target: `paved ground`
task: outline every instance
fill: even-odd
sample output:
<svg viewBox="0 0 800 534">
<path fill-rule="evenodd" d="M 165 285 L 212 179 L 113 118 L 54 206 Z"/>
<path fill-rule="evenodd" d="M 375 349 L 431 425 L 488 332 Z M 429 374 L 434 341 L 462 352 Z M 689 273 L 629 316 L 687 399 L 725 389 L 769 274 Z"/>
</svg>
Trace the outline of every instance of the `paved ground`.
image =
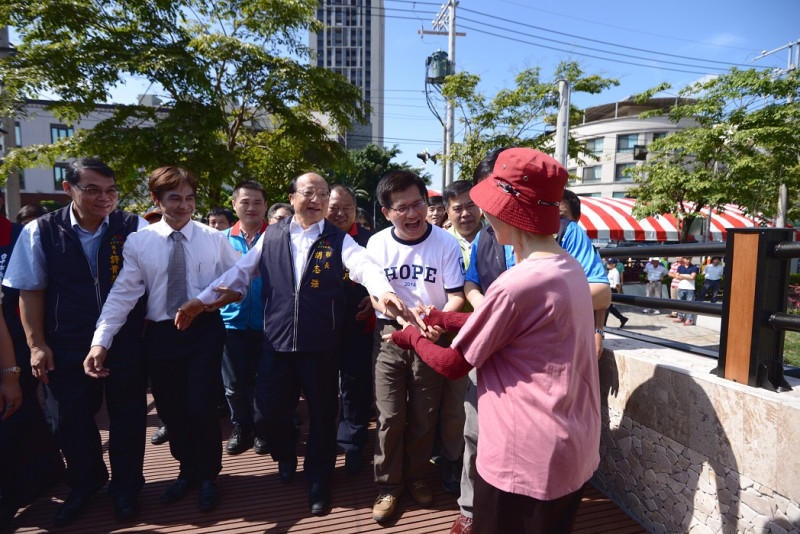
<svg viewBox="0 0 800 534">
<path fill-rule="evenodd" d="M 631 334 L 639 334 L 704 347 L 710 349 L 716 349 L 719 344 L 719 330 L 720 318 L 705 316 L 698 316 L 697 324 L 693 326 L 686 326 L 682 323 L 676 323 L 674 318 L 669 317 L 670 310 L 661 310 L 660 315 L 644 314 L 641 308 L 622 305 L 616 305 L 622 314 L 629 319 L 623 330 L 618 330 L 619 322 L 613 315 L 609 315 L 607 326 L 610 332 L 618 333 L 622 335 Z"/>
</svg>

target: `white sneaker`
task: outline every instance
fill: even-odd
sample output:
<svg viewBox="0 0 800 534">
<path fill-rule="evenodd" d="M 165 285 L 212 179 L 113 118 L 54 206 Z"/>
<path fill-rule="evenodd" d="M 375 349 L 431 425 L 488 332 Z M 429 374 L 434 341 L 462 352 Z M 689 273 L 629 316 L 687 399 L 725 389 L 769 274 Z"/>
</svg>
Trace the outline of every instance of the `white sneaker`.
<svg viewBox="0 0 800 534">
<path fill-rule="evenodd" d="M 653 309 L 651 313 L 654 315 L 660 315 L 660 312 L 661 311 Z"/>
<path fill-rule="evenodd" d="M 653 310 L 649 309 L 646 308 L 642 310 L 642 313 L 646 314 L 650 314 L 652 311 Z"/>
</svg>

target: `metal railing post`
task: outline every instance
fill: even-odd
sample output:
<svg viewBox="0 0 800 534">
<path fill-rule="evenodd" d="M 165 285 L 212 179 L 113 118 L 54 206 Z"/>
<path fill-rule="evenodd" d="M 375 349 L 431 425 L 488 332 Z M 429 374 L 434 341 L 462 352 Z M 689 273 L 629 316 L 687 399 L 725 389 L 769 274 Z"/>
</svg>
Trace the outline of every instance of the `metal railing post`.
<svg viewBox="0 0 800 534">
<path fill-rule="evenodd" d="M 769 318 L 772 312 L 786 310 L 788 291 L 788 261 L 775 255 L 773 251 L 778 243 L 792 240 L 792 229 L 758 228 L 728 229 L 726 264 L 724 276 L 725 294 L 723 309 L 717 375 L 733 381 L 774 390 L 791 389 L 784 379 L 783 362 L 784 331 L 773 329 L 769 324 Z"/>
</svg>

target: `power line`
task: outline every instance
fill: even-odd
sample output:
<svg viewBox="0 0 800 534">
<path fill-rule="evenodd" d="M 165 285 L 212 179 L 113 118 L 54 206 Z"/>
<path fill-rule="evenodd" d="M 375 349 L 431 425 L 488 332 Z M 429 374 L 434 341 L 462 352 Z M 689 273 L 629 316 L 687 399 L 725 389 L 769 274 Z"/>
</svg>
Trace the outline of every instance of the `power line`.
<svg viewBox="0 0 800 534">
<path fill-rule="evenodd" d="M 746 48 L 715 44 L 672 36 L 638 30 L 622 26 L 618 26 L 601 22 L 595 20 L 582 18 L 564 14 L 508 0 L 498 0 L 501 2 L 513 5 L 543 12 L 571 19 L 598 25 L 645 35 L 701 45 L 712 46 L 719 48 L 725 48 L 733 50 L 738 50 L 752 53 L 753 50 Z M 391 1 L 405 1 L 403 0 L 388 0 Z"/>
<path fill-rule="evenodd" d="M 617 44 L 611 42 L 584 37 L 577 35 L 545 28 L 495 16 L 466 8 L 461 9 L 465 11 L 489 18 L 547 32 L 615 47 L 680 59 L 730 66 L 737 66 L 763 69 L 768 67 L 754 67 L 750 64 L 746 64 L 691 57 Z M 531 35 L 532 38 L 585 49 L 598 52 L 636 59 L 691 68 L 712 69 L 719 72 L 720 68 L 674 62 L 663 59 L 643 57 L 609 50 L 598 49 L 575 43 L 569 43 L 545 37 Z M 593 56 L 589 54 L 549 47 L 535 43 L 520 40 L 519 42 L 551 49 L 560 52 L 573 52 L 582 56 L 650 68 L 661 68 L 665 70 L 695 74 L 707 74 L 704 72 L 688 71 L 665 67 L 657 67 L 608 58 Z M 420 14 L 418 11 L 383 7 L 384 14 L 376 14 L 386 19 L 411 20 L 418 20 L 407 17 L 384 13 L 388 11 Z M 507 28 L 470 18 L 460 17 L 461 19 L 502 30 Z M 485 34 L 503 38 L 509 37 L 462 25 L 460 27 Z M 423 15 L 431 15 L 431 13 L 423 13 Z"/>
<path fill-rule="evenodd" d="M 441 139 L 435 140 L 416 139 L 404 138 L 400 138 L 384 136 L 381 139 L 385 141 L 387 140 L 391 141 L 404 142 L 420 143 L 425 144 L 434 144 L 441 143 Z M 347 138 L 362 139 L 373 139 L 373 136 L 369 135 L 365 135 L 352 133 L 347 133 Z"/>
<path fill-rule="evenodd" d="M 408 120 L 412 120 L 416 121 L 417 120 L 432 121 L 435 119 L 431 116 L 420 116 L 402 115 L 398 115 L 388 114 L 384 113 L 384 117 L 394 118 L 395 119 Z"/>
<path fill-rule="evenodd" d="M 480 29 L 461 25 L 462 28 L 492 36 L 556 51 L 590 58 L 648 68 L 653 69 L 657 68 L 663 70 L 701 75 L 709 74 L 708 70 L 703 72 L 672 68 L 655 65 L 649 65 L 611 58 L 603 57 L 576 51 L 565 50 L 549 46 L 507 36 L 485 31 Z M 656 59 L 651 61 L 657 62 Z"/>
<path fill-rule="evenodd" d="M 440 2 L 424 2 L 412 0 L 386 0 L 384 1 L 418 5 L 428 5 L 438 7 L 442 6 Z"/>
<path fill-rule="evenodd" d="M 605 41 L 578 36 L 558 31 L 548 29 L 528 24 L 495 17 L 494 20 L 499 20 L 530 28 L 597 43 L 641 52 L 666 56 L 691 61 L 696 61 L 719 64 L 729 66 L 741 66 L 749 68 L 754 67 L 750 65 L 697 58 L 649 50 L 640 48 L 617 44 Z M 605 53 L 615 54 L 624 57 L 628 57 L 638 59 L 658 61 L 664 63 L 695 68 L 707 68 L 699 65 L 690 65 L 659 59 L 649 58 L 595 48 L 573 43 L 566 42 L 539 36 L 531 35 L 530 37 L 560 44 L 576 46 L 590 50 Z M 461 20 L 465 20 L 498 29 L 505 29 L 504 27 L 491 24 L 477 20 L 461 17 Z M 485 16 L 489 15 L 464 8 L 465 11 Z"/>
<path fill-rule="evenodd" d="M 753 50 L 746 48 L 710 43 L 650 32 L 604 23 L 596 20 L 583 18 L 556 12 L 518 2 L 514 2 L 510 0 L 497 0 L 503 3 L 551 14 L 596 25 L 608 27 L 640 34 L 678 41 L 717 47 L 748 52 L 753 52 Z M 384 0 L 386 1 L 407 4 L 438 6 L 441 4 L 434 2 L 420 2 L 413 0 Z M 489 15 L 491 18 L 496 19 L 496 15 Z M 468 11 L 468 9 L 462 7 L 463 10 Z"/>
</svg>

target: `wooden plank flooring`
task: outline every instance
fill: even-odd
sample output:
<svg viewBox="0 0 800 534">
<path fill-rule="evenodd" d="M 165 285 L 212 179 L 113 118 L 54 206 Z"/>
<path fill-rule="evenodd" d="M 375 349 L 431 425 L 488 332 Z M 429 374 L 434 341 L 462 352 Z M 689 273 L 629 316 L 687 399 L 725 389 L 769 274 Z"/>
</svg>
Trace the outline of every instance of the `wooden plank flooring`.
<svg viewBox="0 0 800 534">
<path fill-rule="evenodd" d="M 434 504 L 424 509 L 413 502 L 406 493 L 401 497 L 397 517 L 392 521 L 381 526 L 371 518 L 371 507 L 376 495 L 370 462 L 359 475 L 351 476 L 344 472 L 344 454 L 339 454 L 332 482 L 332 510 L 327 516 L 315 517 L 308 512 L 307 486 L 300 469 L 292 484 L 284 485 L 278 479 L 276 463 L 268 456 L 258 456 L 251 450 L 237 456 L 223 455 L 223 470 L 219 478 L 222 501 L 217 509 L 207 514 L 197 511 L 197 494 L 194 490 L 181 502 L 166 506 L 160 505 L 157 498 L 177 475 L 177 464 L 170 454 L 167 444 L 156 446 L 150 445 L 149 438 L 158 422 L 151 399 L 145 465 L 146 484 L 142 493 L 141 512 L 135 520 L 124 522 L 114 520 L 111 500 L 102 492 L 93 497 L 85 514 L 70 527 L 54 529 L 51 522 L 68 489 L 64 483 L 58 484 L 45 496 L 19 512 L 11 524 L 11 532 L 25 533 L 54 531 L 65 534 L 78 533 L 140 532 L 157 533 L 195 532 L 257 533 L 332 533 L 341 534 L 369 532 L 400 533 L 447 533 L 458 514 L 457 498 L 444 492 L 439 482 L 440 470 L 432 465 L 427 474 L 427 480 L 434 493 Z M 588 485 L 579 510 L 574 533 L 613 532 L 617 534 L 647 533 L 644 529 L 592 486 Z M 103 438 L 107 440 L 107 419 L 102 412 L 97 418 Z M 226 418 L 223 422 L 223 437 L 227 440 L 231 427 Z M 302 454 L 307 425 L 303 426 L 298 452 Z M 372 451 L 372 430 L 367 451 Z"/>
</svg>

